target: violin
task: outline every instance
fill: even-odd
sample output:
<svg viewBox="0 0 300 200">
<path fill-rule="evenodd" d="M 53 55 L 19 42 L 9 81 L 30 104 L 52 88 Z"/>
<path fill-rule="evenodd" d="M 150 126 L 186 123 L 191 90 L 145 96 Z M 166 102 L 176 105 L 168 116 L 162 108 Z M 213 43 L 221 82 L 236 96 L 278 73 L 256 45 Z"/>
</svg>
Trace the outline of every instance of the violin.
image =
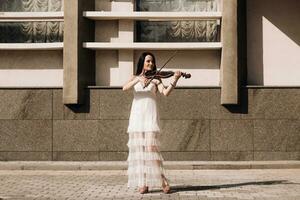
<svg viewBox="0 0 300 200">
<path fill-rule="evenodd" d="M 175 51 L 173 54 L 165 63 L 158 71 L 150 70 L 152 71 L 147 71 L 144 76 L 145 76 L 145 78 L 149 79 L 148 84 L 147 82 L 144 86 L 144 88 L 148 86 L 153 79 L 169 78 L 175 74 L 175 72 L 171 71 L 162 71 L 162 70 L 171 59 L 175 56 L 178 51 Z M 191 77 L 191 74 L 187 73 L 185 73 L 181 72 L 181 76 L 182 76 L 186 79 Z"/>
<path fill-rule="evenodd" d="M 176 73 L 173 71 L 147 71 L 144 76 L 146 77 L 144 78 L 151 79 L 162 79 L 171 77 Z M 185 79 L 190 78 L 191 78 L 191 74 L 187 73 L 181 72 L 181 76 L 185 78 Z"/>
</svg>

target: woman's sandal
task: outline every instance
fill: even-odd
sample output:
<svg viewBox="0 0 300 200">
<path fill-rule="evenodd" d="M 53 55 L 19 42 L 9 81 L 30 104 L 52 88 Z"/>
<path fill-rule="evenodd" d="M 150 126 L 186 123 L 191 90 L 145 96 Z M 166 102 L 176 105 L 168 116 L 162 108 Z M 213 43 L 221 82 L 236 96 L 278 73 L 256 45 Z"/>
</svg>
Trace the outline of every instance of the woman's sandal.
<svg viewBox="0 0 300 200">
<path fill-rule="evenodd" d="M 169 180 L 167 178 L 163 178 L 162 188 L 164 189 L 162 189 L 165 194 L 167 194 L 171 192 L 171 189 L 169 184 Z"/>
<path fill-rule="evenodd" d="M 139 188 L 140 195 L 141 194 L 149 193 L 148 192 L 148 188 L 149 190 L 148 186 L 143 186 L 145 187 Z"/>
</svg>

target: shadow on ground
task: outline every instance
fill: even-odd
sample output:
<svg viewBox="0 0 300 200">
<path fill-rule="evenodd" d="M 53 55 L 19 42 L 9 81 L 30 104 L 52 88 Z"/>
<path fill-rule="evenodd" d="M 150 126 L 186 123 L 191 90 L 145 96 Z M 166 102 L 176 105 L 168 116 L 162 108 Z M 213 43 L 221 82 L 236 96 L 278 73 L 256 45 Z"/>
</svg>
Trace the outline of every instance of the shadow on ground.
<svg viewBox="0 0 300 200">
<path fill-rule="evenodd" d="M 201 186 L 183 185 L 171 186 L 171 193 L 181 192 L 186 191 L 192 191 L 211 190 L 215 190 L 227 188 L 231 188 L 243 186 L 252 185 L 269 185 L 288 184 L 298 184 L 296 183 L 290 182 L 286 180 L 273 180 L 271 181 L 267 181 L 251 182 L 239 183 L 231 184 L 213 185 L 207 186 L 203 185 Z M 157 192 L 161 192 L 161 190 L 152 190 L 154 191 L 149 191 L 150 193 L 153 192 L 153 193 Z"/>
</svg>

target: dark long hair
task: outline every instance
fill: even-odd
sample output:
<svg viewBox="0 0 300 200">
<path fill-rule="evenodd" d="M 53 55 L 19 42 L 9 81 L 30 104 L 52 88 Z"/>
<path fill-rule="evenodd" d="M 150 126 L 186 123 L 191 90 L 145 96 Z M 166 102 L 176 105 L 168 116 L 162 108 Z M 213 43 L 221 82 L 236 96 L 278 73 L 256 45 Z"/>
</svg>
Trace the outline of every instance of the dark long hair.
<svg viewBox="0 0 300 200">
<path fill-rule="evenodd" d="M 134 75 L 140 75 L 143 70 L 145 59 L 146 56 L 149 55 L 153 58 L 153 65 L 154 63 L 153 71 L 156 71 L 157 70 L 155 58 L 153 54 L 149 52 L 144 52 L 144 54 L 143 52 L 139 58 L 137 65 L 136 74 Z"/>
</svg>

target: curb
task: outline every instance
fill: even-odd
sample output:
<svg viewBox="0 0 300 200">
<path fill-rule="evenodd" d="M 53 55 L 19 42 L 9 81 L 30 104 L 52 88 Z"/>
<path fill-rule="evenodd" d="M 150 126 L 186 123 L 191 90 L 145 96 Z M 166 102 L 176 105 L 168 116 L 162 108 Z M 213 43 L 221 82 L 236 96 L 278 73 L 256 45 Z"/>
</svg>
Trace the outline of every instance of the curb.
<svg viewBox="0 0 300 200">
<path fill-rule="evenodd" d="M 64 170 L 127 170 L 127 161 L 0 161 L 0 170 Z M 229 169 L 233 170 L 246 169 L 300 169 L 300 161 L 164 161 L 163 165 L 165 169 L 170 170 L 189 170 L 212 169 Z"/>
</svg>

